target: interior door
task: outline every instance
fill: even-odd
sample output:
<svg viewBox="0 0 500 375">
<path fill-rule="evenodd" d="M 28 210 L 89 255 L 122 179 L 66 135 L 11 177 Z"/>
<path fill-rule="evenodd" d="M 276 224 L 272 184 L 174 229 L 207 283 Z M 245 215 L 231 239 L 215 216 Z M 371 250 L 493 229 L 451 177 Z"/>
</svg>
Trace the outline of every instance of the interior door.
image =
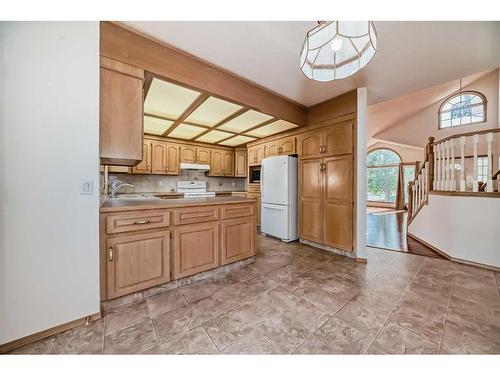
<svg viewBox="0 0 500 375">
<path fill-rule="evenodd" d="M 325 158 L 324 165 L 323 214 L 323 242 L 325 245 L 345 250 L 352 251 L 353 247 L 353 198 L 352 194 L 353 178 L 353 155 Z"/>
<path fill-rule="evenodd" d="M 288 204 L 288 157 L 272 157 L 270 158 L 263 159 L 261 170 L 261 190 L 262 202 L 271 204 L 284 205 Z"/>
<path fill-rule="evenodd" d="M 322 182 L 323 176 L 321 170 L 321 159 L 300 160 L 299 171 L 299 236 L 304 239 L 320 243 L 322 242 Z"/>
</svg>

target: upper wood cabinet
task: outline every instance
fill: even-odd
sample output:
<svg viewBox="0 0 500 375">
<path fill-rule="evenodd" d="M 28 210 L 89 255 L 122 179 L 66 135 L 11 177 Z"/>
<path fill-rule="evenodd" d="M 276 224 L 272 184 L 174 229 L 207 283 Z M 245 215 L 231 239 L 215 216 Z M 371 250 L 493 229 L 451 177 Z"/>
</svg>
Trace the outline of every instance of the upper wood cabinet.
<svg viewBox="0 0 500 375">
<path fill-rule="evenodd" d="M 235 155 L 233 151 L 228 151 L 224 150 L 223 153 L 222 176 L 234 176 L 234 159 Z"/>
<path fill-rule="evenodd" d="M 212 149 L 211 152 L 210 170 L 209 173 L 210 176 L 222 176 L 223 162 L 223 151 L 218 149 Z"/>
<path fill-rule="evenodd" d="M 255 145 L 257 146 L 252 146 L 248 148 L 248 165 L 251 166 L 261 165 L 261 162 L 264 157 L 264 145 Z"/>
<path fill-rule="evenodd" d="M 303 159 L 349 154 L 353 152 L 353 123 L 349 121 L 304 133 L 298 136 L 298 154 Z"/>
<path fill-rule="evenodd" d="M 267 157 L 279 155 L 291 155 L 296 153 L 295 141 L 295 137 L 288 137 L 269 142 L 265 144 L 265 156 Z"/>
<path fill-rule="evenodd" d="M 164 142 L 156 141 L 152 141 L 151 144 L 151 174 L 157 174 L 178 175 L 180 171 L 179 158 L 180 146 L 173 144 Z"/>
<path fill-rule="evenodd" d="M 106 244 L 107 300 L 170 281 L 170 231 L 166 230 L 132 235 L 123 235 L 107 239 Z"/>
<path fill-rule="evenodd" d="M 247 151 L 245 150 L 236 150 L 235 153 L 235 174 L 234 172 L 235 177 L 247 177 L 247 169 L 248 171 L 247 162 Z"/>
<path fill-rule="evenodd" d="M 212 151 L 208 148 L 201 147 L 197 147 L 196 150 L 196 162 L 202 164 L 210 164 L 210 156 L 211 158 L 210 151 Z"/>
<path fill-rule="evenodd" d="M 182 145 L 181 148 L 181 154 L 180 161 L 183 163 L 195 163 L 196 161 L 196 147 L 192 145 Z"/>
<path fill-rule="evenodd" d="M 152 141 L 144 139 L 143 144 L 143 150 L 142 155 L 143 155 L 142 159 L 136 166 L 132 167 L 132 173 L 141 174 L 150 174 L 152 170 L 151 167 L 151 151 Z"/>
<path fill-rule="evenodd" d="M 101 163 L 106 164 L 129 166 L 133 166 L 143 159 L 143 91 L 144 71 L 126 64 L 101 56 L 100 63 L 100 154 Z"/>
</svg>

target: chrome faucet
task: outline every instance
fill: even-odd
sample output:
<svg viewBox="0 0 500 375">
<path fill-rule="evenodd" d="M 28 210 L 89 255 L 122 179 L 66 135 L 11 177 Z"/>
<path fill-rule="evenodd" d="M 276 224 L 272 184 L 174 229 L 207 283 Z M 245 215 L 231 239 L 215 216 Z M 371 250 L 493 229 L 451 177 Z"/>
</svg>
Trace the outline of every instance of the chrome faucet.
<svg viewBox="0 0 500 375">
<path fill-rule="evenodd" d="M 112 181 L 110 194 L 111 198 L 116 198 L 116 194 L 119 189 L 125 186 L 129 186 L 133 188 L 134 188 L 134 185 L 129 183 L 122 183 L 122 181 L 116 179 Z"/>
</svg>

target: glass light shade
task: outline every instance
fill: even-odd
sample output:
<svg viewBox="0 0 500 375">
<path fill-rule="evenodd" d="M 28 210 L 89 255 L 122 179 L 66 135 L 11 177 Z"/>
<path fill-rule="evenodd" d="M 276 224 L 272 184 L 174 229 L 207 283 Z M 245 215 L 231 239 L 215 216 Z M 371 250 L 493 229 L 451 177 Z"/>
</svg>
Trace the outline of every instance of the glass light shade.
<svg viewBox="0 0 500 375">
<path fill-rule="evenodd" d="M 308 32 L 304 41 L 301 52 L 300 63 L 302 72 L 310 79 L 323 82 L 331 81 L 348 77 L 356 73 L 370 62 L 377 50 L 377 35 L 373 21 L 324 21 Z"/>
</svg>

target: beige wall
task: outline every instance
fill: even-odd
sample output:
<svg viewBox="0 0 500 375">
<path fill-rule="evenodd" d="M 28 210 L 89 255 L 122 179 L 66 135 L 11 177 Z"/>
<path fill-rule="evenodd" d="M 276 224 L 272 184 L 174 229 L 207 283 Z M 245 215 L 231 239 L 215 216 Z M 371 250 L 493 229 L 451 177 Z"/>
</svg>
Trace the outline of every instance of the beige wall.
<svg viewBox="0 0 500 375">
<path fill-rule="evenodd" d="M 382 148 L 386 148 L 394 151 L 399 154 L 403 162 L 411 162 L 422 161 L 424 158 L 424 148 L 416 149 L 412 147 L 406 147 L 403 145 L 396 145 L 384 142 L 377 142 L 369 147 L 368 148 L 368 152 L 369 152 L 375 149 Z"/>
<path fill-rule="evenodd" d="M 465 87 L 463 89 L 479 91 L 487 97 L 487 121 L 482 123 L 446 129 L 438 129 L 438 111 L 443 100 L 439 100 L 432 105 L 397 123 L 386 130 L 376 135 L 376 138 L 393 142 L 422 147 L 426 145 L 429 136 L 433 136 L 438 140 L 442 139 L 451 135 L 499 127 L 499 68 L 489 74 Z"/>
</svg>

